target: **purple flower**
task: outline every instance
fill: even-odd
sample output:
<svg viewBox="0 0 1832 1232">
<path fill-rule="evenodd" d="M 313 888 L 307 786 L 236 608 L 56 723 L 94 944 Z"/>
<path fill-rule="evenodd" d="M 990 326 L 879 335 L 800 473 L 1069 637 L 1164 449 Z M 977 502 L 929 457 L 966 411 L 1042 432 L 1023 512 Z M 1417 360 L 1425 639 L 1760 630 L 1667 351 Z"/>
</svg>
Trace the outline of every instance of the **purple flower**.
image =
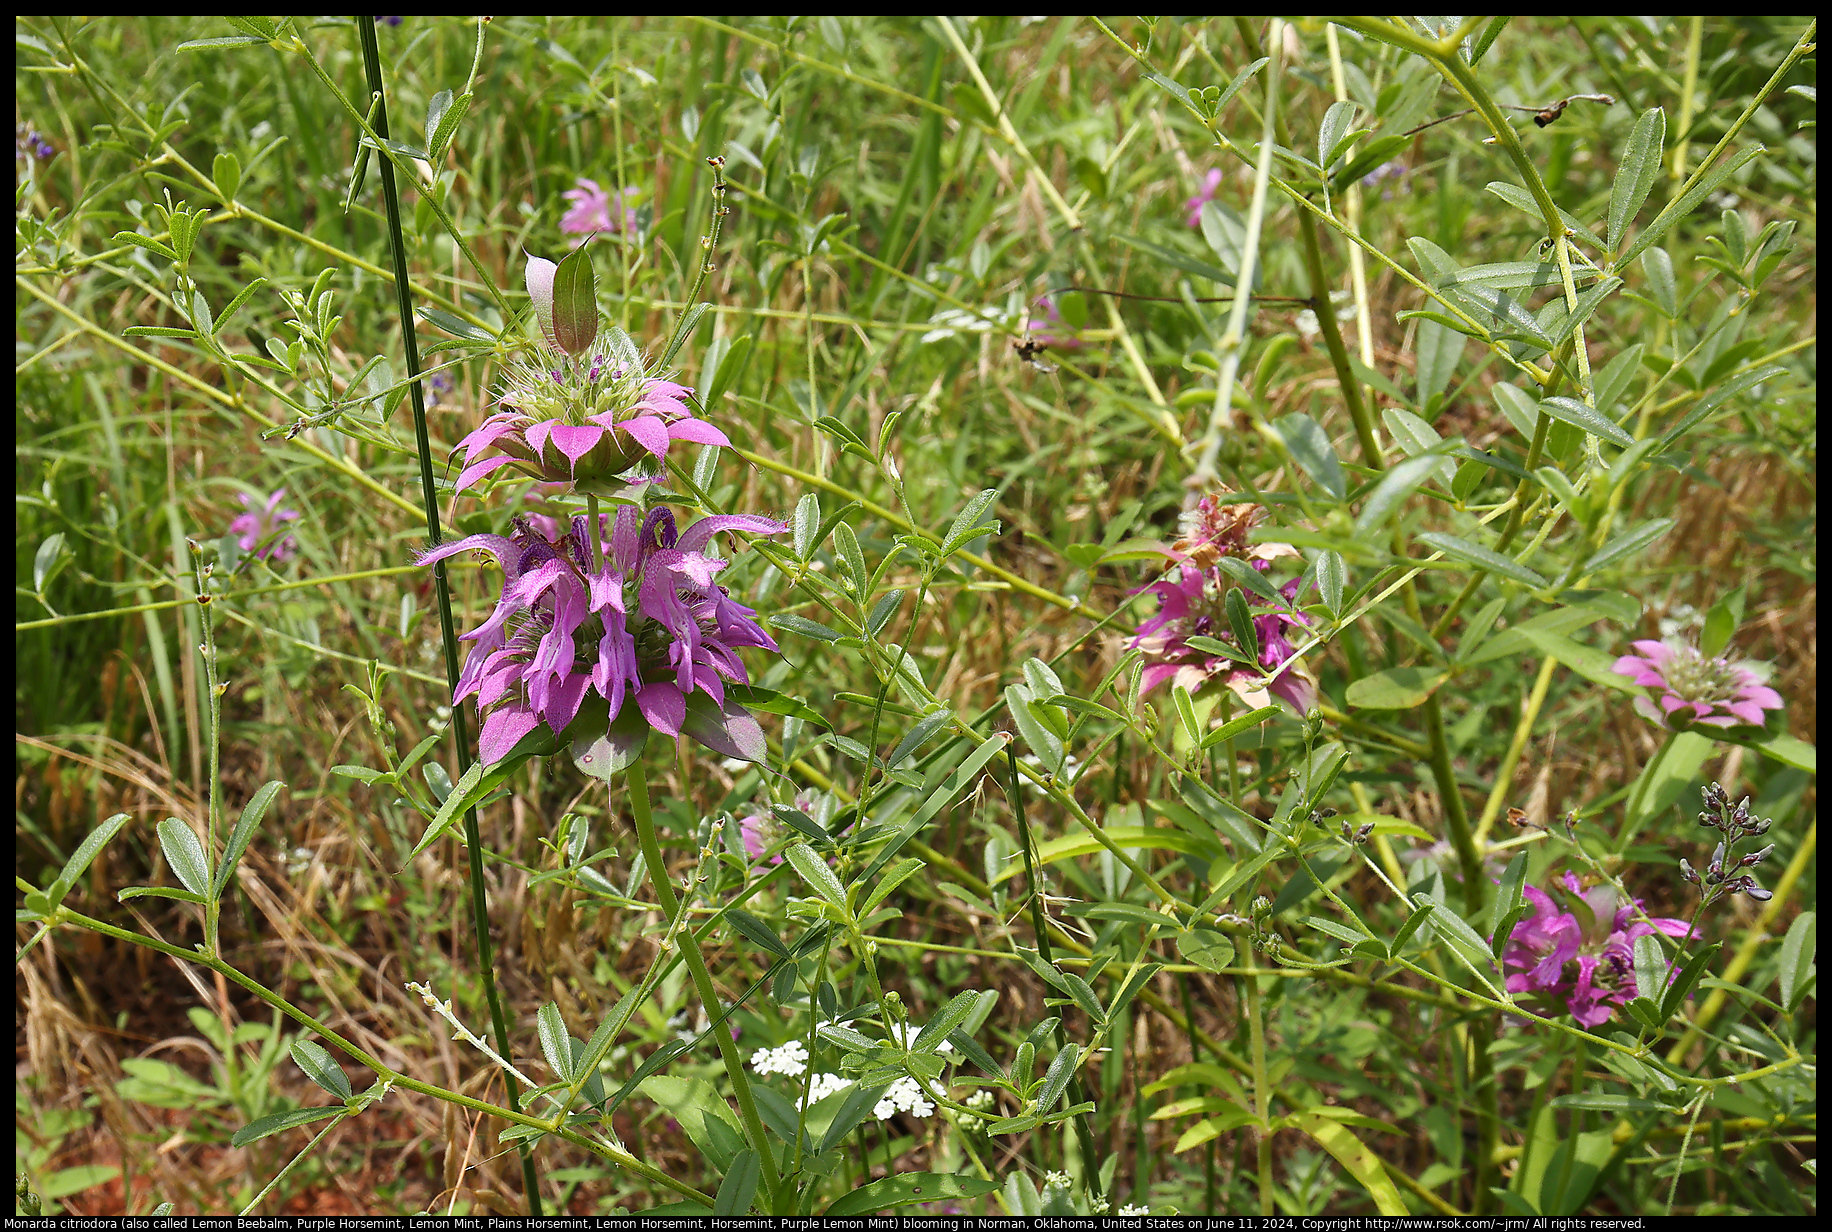
<svg viewBox="0 0 1832 1232">
<path fill-rule="evenodd" d="M 1058 307 L 1051 296 L 1041 296 L 1036 302 L 1043 315 L 1030 317 L 1027 327 L 1032 339 L 1039 345 L 1060 349 L 1079 349 L 1083 344 L 1075 335 L 1075 331 L 1064 322 Z"/>
<path fill-rule="evenodd" d="M 246 493 L 237 493 L 245 511 L 230 523 L 228 533 L 238 535 L 237 544 L 243 551 L 275 563 L 285 563 L 297 553 L 297 541 L 291 534 L 279 535 L 283 525 L 300 517 L 298 510 L 278 508 L 286 492 L 283 488 L 275 491 L 260 509 Z"/>
<path fill-rule="evenodd" d="M 1550 895 L 1533 886 L 1523 886 L 1523 894 L 1536 910 L 1512 932 L 1503 960 L 1507 991 L 1518 993 L 1542 993 L 1562 1003 L 1580 1025 L 1593 1028 L 1611 1019 L 1613 1006 L 1624 1005 L 1637 995 L 1633 953 L 1635 939 L 1658 932 L 1677 938 L 1689 936 L 1690 926 L 1682 919 L 1645 917 L 1642 899 L 1623 904 L 1613 886 L 1603 883 L 1586 890 L 1572 872 L 1562 874 L 1563 889 L 1581 903 L 1590 922 L 1588 928 L 1575 913 L 1562 910 Z"/>
<path fill-rule="evenodd" d="M 1371 188 L 1390 178 L 1401 185 L 1411 169 L 1402 160 L 1394 159 L 1380 164 L 1361 179 L 1362 185 Z M 1394 194 L 1394 187 L 1389 187 L 1381 193 L 1382 200 L 1391 200 Z"/>
<path fill-rule="evenodd" d="M 781 826 L 765 806 L 740 819 L 740 837 L 743 848 L 753 864 L 767 863 L 771 865 L 781 864 L 783 860 L 781 853 L 770 855 L 766 862 L 765 854 L 779 837 Z M 815 818 L 817 803 L 814 793 L 804 790 L 795 795 L 793 806 L 811 819 Z"/>
<path fill-rule="evenodd" d="M 638 194 L 635 188 L 625 188 L 613 196 L 593 180 L 580 177 L 574 189 L 565 191 L 562 196 L 573 204 L 561 221 L 561 231 L 571 234 L 586 235 L 609 232 L 628 232 L 636 228 L 637 214 L 627 203 Z"/>
<path fill-rule="evenodd" d="M 1741 725 L 1762 726 L 1767 711 L 1783 708 L 1782 697 L 1764 683 L 1765 671 L 1754 665 L 1707 657 L 1696 648 L 1682 643 L 1642 640 L 1631 643 L 1638 654 L 1618 658 L 1611 670 L 1631 678 L 1635 684 L 1657 691 L 1658 707 L 1650 696 L 1636 696 L 1635 711 L 1663 727 L 1680 729 L 1699 724 L 1723 728 Z"/>
<path fill-rule="evenodd" d="M 16 157 L 32 157 L 39 161 L 47 161 L 55 155 L 57 149 L 38 131 L 22 124 L 16 126 Z"/>
<path fill-rule="evenodd" d="M 1214 495 L 1204 497 L 1186 517 L 1185 534 L 1161 553 L 1177 562 L 1162 579 L 1144 586 L 1159 598 L 1159 611 L 1139 626 L 1125 648 L 1143 650 L 1145 661 L 1139 688 L 1143 694 L 1171 681 L 1195 694 L 1212 679 L 1219 679 L 1250 707 L 1265 706 L 1274 695 L 1302 713 L 1315 701 L 1315 683 L 1295 657 L 1287 631 L 1308 626 L 1310 620 L 1293 607 L 1300 581 L 1294 578 L 1278 590 L 1282 601 L 1275 602 L 1243 589 L 1259 645 L 1258 662 L 1272 675 L 1270 680 L 1235 660 L 1190 646 L 1189 639 L 1198 635 L 1233 644 L 1235 640 L 1225 609 L 1227 593 L 1236 583 L 1217 563 L 1226 555 L 1242 559 L 1264 573 L 1277 558 L 1299 556 L 1295 548 L 1283 543 L 1248 543 L 1248 532 L 1265 517 L 1262 507 L 1249 503 L 1225 505 Z"/>
<path fill-rule="evenodd" d="M 554 285 L 555 263 L 530 257 L 526 280 L 539 322 L 551 348 L 537 365 L 521 364 L 498 399 L 507 409 L 491 416 L 458 443 L 465 451 L 465 465 L 456 484 L 461 491 L 502 466 L 512 465 L 539 480 L 583 483 L 621 475 L 647 459 L 664 457 L 674 440 L 730 447 L 731 442 L 720 429 L 694 416 L 684 400 L 693 390 L 672 381 L 647 376 L 633 343 L 617 329 L 599 338 L 593 320 L 584 343 L 570 354 L 561 349 L 555 330 Z M 577 332 L 564 341 L 577 344 Z"/>
<path fill-rule="evenodd" d="M 1207 174 L 1199 194 L 1186 201 L 1187 223 L 1191 228 L 1201 228 L 1203 205 L 1216 198 L 1223 176 L 1220 169 L 1211 169 Z"/>
<path fill-rule="evenodd" d="M 418 557 L 426 565 L 474 548 L 492 552 L 505 572 L 502 594 L 489 620 L 460 639 L 474 642 L 454 693 L 454 704 L 473 695 L 484 718 L 479 751 L 485 765 L 499 761 L 542 722 L 559 734 L 576 718 L 589 692 L 605 699 L 613 729 L 630 702 L 639 721 L 625 721 L 623 732 L 641 740 L 651 728 L 671 738 L 685 732 L 721 754 L 757 761 L 763 751 L 763 735 L 751 714 L 725 697 L 725 682 L 750 683 L 737 649 L 748 646 L 780 650 L 749 608 L 735 601 L 714 579 L 728 562 L 704 554 L 715 533 L 736 530 L 765 535 L 783 533 L 786 525 L 750 514 L 705 517 L 678 533 L 672 512 L 658 507 L 642 518 L 628 505 L 619 508 L 595 571 L 585 516 L 575 517 L 566 534 L 551 542 L 519 518 L 513 538 L 481 533 L 445 544 Z"/>
</svg>

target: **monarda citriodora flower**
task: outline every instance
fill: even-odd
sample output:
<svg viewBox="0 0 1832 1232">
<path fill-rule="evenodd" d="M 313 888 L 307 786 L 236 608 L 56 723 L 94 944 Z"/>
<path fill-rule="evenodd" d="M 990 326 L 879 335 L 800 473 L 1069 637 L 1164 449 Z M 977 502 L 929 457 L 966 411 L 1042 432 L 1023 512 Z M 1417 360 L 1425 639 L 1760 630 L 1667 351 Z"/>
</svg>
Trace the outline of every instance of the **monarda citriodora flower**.
<svg viewBox="0 0 1832 1232">
<path fill-rule="evenodd" d="M 1637 696 L 1634 705 L 1639 714 L 1660 726 L 1679 729 L 1695 725 L 1725 728 L 1739 725 L 1762 726 L 1767 711 L 1783 708 L 1783 698 L 1764 683 L 1764 677 L 1755 666 L 1712 657 L 1687 644 L 1650 640 L 1632 642 L 1637 654 L 1622 656 L 1613 665 L 1613 670 L 1654 691 L 1654 697 Z"/>
<path fill-rule="evenodd" d="M 456 486 L 462 490 L 503 466 L 513 466 L 538 480 L 586 483 L 616 479 L 643 463 L 664 457 L 675 440 L 730 447 L 731 442 L 720 429 L 694 416 L 686 402 L 689 387 L 647 375 L 643 358 L 627 335 L 615 328 L 600 332 L 589 290 L 556 306 L 556 264 L 530 257 L 526 280 L 548 347 L 536 362 L 517 364 L 498 400 L 505 407 L 460 441 L 466 460 Z"/>
<path fill-rule="evenodd" d="M 551 542 L 518 517 L 513 538 L 481 533 L 445 544 L 419 557 L 424 566 L 474 548 L 491 552 L 505 571 L 501 596 L 489 620 L 461 638 L 474 643 L 454 693 L 454 703 L 473 696 L 484 719 L 478 750 L 485 765 L 500 761 L 542 722 L 557 734 L 573 723 L 590 692 L 604 698 L 612 730 L 688 734 L 721 754 L 757 761 L 763 753 L 762 732 L 750 714 L 725 696 L 725 682 L 750 683 L 738 650 L 746 646 L 780 650 L 749 608 L 731 598 L 714 578 L 729 563 L 705 553 L 716 533 L 735 530 L 770 536 L 787 530 L 783 524 L 753 515 L 706 516 L 678 533 L 672 512 L 659 508 L 640 518 L 633 506 L 618 510 L 596 568 L 585 517 L 576 517 L 565 534 Z"/>
</svg>

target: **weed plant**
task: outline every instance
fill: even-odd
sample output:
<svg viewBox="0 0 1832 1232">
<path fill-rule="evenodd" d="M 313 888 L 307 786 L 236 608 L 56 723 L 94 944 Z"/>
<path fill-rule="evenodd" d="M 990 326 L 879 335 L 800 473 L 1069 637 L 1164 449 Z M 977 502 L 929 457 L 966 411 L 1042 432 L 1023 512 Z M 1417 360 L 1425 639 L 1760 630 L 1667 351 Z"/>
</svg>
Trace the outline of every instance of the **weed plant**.
<svg viewBox="0 0 1832 1232">
<path fill-rule="evenodd" d="M 1257 19 L 168 18 L 16 18 L 17 1154 L 20 1212 L 139 1213 L 1807 1214 L 1815 1208 L 1816 24 L 1783 18 Z"/>
</svg>

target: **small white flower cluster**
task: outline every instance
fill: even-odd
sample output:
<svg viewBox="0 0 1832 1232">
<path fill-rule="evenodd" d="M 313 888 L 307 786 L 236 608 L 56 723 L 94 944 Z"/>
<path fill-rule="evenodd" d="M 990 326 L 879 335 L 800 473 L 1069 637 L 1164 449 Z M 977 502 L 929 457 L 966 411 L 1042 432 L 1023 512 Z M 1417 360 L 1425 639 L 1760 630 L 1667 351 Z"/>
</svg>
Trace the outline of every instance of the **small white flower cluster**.
<svg viewBox="0 0 1832 1232">
<path fill-rule="evenodd" d="M 836 1074 L 828 1072 L 817 1072 L 812 1076 L 804 1105 L 814 1103 L 851 1085 L 849 1081 Z"/>
<path fill-rule="evenodd" d="M 916 1117 L 927 1117 L 933 1113 L 934 1105 L 924 1095 L 922 1088 L 911 1078 L 906 1076 L 896 1080 L 874 1107 L 873 1114 L 880 1121 L 887 1120 L 900 1111 L 907 1112 Z"/>
<path fill-rule="evenodd" d="M 1148 1205 L 1135 1205 L 1129 1204 L 1120 1208 L 1118 1212 L 1119 1216 L 1143 1216 L 1152 1214 L 1151 1209 Z"/>
<path fill-rule="evenodd" d="M 750 1065 L 759 1076 L 778 1073 L 797 1078 L 806 1071 L 809 1055 L 805 1044 L 798 1040 L 792 1040 L 778 1048 L 759 1049 L 751 1058 Z"/>
<path fill-rule="evenodd" d="M 1052 1170 L 1045 1173 L 1043 1186 L 1045 1190 L 1055 1188 L 1066 1192 L 1071 1187 L 1071 1181 L 1068 1175 L 1064 1172 L 1056 1170 Z"/>
</svg>

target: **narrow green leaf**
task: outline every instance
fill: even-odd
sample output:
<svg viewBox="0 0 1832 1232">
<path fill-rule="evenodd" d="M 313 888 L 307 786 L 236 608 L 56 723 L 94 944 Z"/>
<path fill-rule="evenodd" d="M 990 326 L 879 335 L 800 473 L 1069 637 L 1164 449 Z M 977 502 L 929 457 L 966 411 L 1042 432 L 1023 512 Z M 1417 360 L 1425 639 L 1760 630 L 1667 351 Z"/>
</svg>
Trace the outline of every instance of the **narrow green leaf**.
<svg viewBox="0 0 1832 1232">
<path fill-rule="evenodd" d="M 1549 584 L 1547 579 L 1533 570 L 1491 550 L 1447 534 L 1436 532 L 1425 532 L 1417 535 L 1417 540 L 1453 559 L 1460 560 L 1530 586 L 1544 587 Z"/>
<path fill-rule="evenodd" d="M 1782 1006 L 1790 1013 L 1794 1012 L 1812 982 L 1816 949 L 1816 911 L 1801 912 L 1790 927 L 1782 945 L 1779 969 L 1779 995 Z"/>
<path fill-rule="evenodd" d="M 1286 1123 L 1312 1137 L 1366 1189 L 1380 1214 L 1386 1216 L 1405 1216 L 1410 1213 L 1379 1157 L 1341 1122 L 1307 1109 L 1284 1118 Z"/>
<path fill-rule="evenodd" d="M 544 1057 L 557 1082 L 570 1084 L 575 1076 L 573 1067 L 572 1038 L 567 1030 L 556 1003 L 550 1001 L 542 1005 L 537 1013 L 537 1032 Z"/>
<path fill-rule="evenodd" d="M 719 1187 L 712 1212 L 714 1216 L 738 1216 L 749 1213 L 761 1176 L 761 1158 L 756 1150 L 747 1148 L 738 1152 Z"/>
<path fill-rule="evenodd" d="M 789 846 L 784 853 L 785 857 L 811 890 L 824 901 L 833 906 L 849 921 L 853 918 L 847 907 L 845 888 L 825 862 L 807 843 L 798 842 Z"/>
<path fill-rule="evenodd" d="M 1624 267 L 1648 247 L 1656 242 L 1681 218 L 1685 217 L 1726 179 L 1740 170 L 1751 161 L 1767 152 L 1764 147 L 1757 145 L 1745 149 L 1715 166 L 1679 199 L 1668 204 L 1635 238 L 1617 257 L 1614 264 L 1618 268 Z"/>
<path fill-rule="evenodd" d="M 272 801 L 285 784 L 276 780 L 264 784 L 245 806 L 228 840 L 222 863 L 216 872 L 211 888 L 211 897 L 220 895 L 265 816 Z"/>
<path fill-rule="evenodd" d="M 179 819 L 169 817 L 158 825 L 157 829 L 162 849 L 169 864 L 186 888 L 194 894 L 205 895 L 212 891 L 212 877 L 208 857 L 198 837 L 190 827 Z"/>
<path fill-rule="evenodd" d="M 293 1060 L 312 1081 L 339 1099 L 348 1100 L 353 1093 L 348 1078 L 325 1048 L 313 1041 L 302 1039 L 291 1044 L 290 1053 Z"/>
<path fill-rule="evenodd" d="M 289 1129 L 348 1112 L 347 1108 L 341 1105 L 332 1105 L 296 1109 L 259 1118 L 240 1129 L 232 1136 L 230 1146 L 237 1148 L 244 1147 L 254 1142 Z"/>
<path fill-rule="evenodd" d="M 1621 154 L 1608 209 L 1606 250 L 1616 251 L 1626 231 L 1645 202 L 1659 174 L 1663 160 L 1666 119 L 1663 110 L 1657 107 L 1648 110 L 1639 117 Z"/>
<path fill-rule="evenodd" d="M 971 1200 L 999 1188 L 997 1182 L 967 1175 L 928 1173 L 902 1173 L 861 1185 L 836 1200 L 821 1213 L 828 1217 L 856 1216 L 891 1210 L 898 1207 L 950 1199 Z"/>
</svg>

